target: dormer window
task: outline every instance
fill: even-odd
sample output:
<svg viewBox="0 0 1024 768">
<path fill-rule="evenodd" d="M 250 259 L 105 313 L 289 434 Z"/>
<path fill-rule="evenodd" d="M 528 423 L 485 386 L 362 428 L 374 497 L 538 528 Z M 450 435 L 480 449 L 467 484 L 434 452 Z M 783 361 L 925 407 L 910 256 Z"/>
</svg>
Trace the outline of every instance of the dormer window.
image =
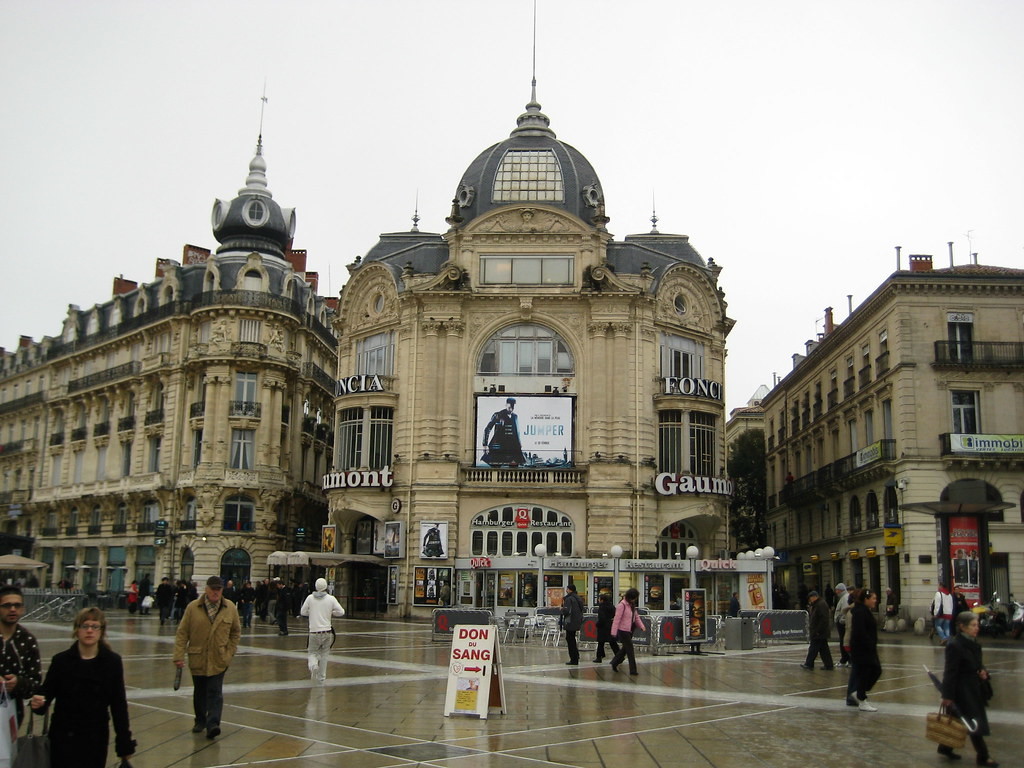
<svg viewBox="0 0 1024 768">
<path fill-rule="evenodd" d="M 243 218 L 248 225 L 254 227 L 260 227 L 267 223 L 269 216 L 269 207 L 262 201 L 258 199 L 253 199 L 246 203 L 242 210 Z"/>
</svg>

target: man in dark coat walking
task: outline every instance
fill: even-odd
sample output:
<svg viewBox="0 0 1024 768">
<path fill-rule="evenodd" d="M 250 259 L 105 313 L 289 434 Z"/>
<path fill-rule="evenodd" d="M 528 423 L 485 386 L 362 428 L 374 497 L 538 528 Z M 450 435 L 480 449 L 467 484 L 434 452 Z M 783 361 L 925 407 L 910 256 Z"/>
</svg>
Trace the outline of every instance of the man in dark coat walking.
<svg viewBox="0 0 1024 768">
<path fill-rule="evenodd" d="M 569 584 L 566 589 L 566 594 L 563 600 L 561 612 L 569 657 L 568 665 L 579 665 L 579 652 L 576 634 L 582 626 L 584 606 L 574 584 Z"/>
<path fill-rule="evenodd" d="M 809 632 L 810 642 L 807 657 L 801 668 L 808 670 L 813 670 L 816 657 L 820 654 L 824 670 L 832 670 L 834 666 L 828 645 L 831 625 L 831 612 L 826 602 L 822 600 L 817 591 L 811 591 L 807 594 L 809 618 Z"/>
</svg>

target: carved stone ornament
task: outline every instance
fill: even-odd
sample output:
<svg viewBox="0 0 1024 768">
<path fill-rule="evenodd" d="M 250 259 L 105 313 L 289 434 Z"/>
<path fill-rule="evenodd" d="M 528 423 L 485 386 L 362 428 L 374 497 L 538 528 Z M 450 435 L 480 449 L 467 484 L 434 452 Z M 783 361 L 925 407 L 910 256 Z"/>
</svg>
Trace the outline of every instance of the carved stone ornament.
<svg viewBox="0 0 1024 768">
<path fill-rule="evenodd" d="M 491 230 L 496 231 L 508 232 L 549 233 L 565 233 L 573 231 L 569 224 L 562 218 L 551 213 L 530 208 L 522 208 L 501 213 L 490 220 Z"/>
</svg>

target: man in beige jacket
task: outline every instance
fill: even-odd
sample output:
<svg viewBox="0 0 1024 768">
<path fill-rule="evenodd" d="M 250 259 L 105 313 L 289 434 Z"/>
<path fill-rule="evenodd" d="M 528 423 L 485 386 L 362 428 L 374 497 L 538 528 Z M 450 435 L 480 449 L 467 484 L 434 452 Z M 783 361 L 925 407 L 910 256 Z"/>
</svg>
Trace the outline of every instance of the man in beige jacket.
<svg viewBox="0 0 1024 768">
<path fill-rule="evenodd" d="M 178 626 L 173 659 L 176 666 L 181 669 L 185 664 L 186 653 L 194 687 L 193 700 L 195 721 L 192 731 L 197 734 L 206 728 L 208 740 L 221 734 L 220 724 L 223 705 L 223 683 L 224 675 L 234 656 L 240 639 L 240 622 L 238 612 L 233 602 L 223 597 L 223 583 L 219 576 L 212 576 L 207 580 L 204 594 L 188 605 Z"/>
</svg>

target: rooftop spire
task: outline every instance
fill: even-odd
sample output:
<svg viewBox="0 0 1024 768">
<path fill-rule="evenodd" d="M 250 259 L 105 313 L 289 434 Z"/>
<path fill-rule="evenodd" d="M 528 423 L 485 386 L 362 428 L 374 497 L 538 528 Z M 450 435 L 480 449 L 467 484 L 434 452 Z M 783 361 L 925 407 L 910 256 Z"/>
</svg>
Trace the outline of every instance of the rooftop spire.
<svg viewBox="0 0 1024 768">
<path fill-rule="evenodd" d="M 258 137 L 255 154 L 249 165 L 249 173 L 246 179 L 246 185 L 237 193 L 241 195 L 246 194 L 264 196 L 272 199 L 272 194 L 268 188 L 266 174 L 266 162 L 263 157 L 262 134 L 264 111 L 268 99 L 266 95 L 266 82 L 265 80 L 261 104 L 261 108 Z"/>
<path fill-rule="evenodd" d="M 550 121 L 548 117 L 541 112 L 541 104 L 537 101 L 536 86 L 536 44 L 537 12 L 536 0 L 534 0 L 533 26 L 532 73 L 531 92 L 531 98 L 526 107 L 526 111 L 517 118 L 517 128 L 512 131 L 510 135 L 547 135 L 554 138 L 555 134 L 549 127 Z"/>
<path fill-rule="evenodd" d="M 655 195 L 652 190 L 652 215 L 650 219 L 652 226 L 651 232 L 648 234 L 660 234 L 657 227 L 658 218 L 656 214 L 656 210 Z"/>
</svg>

